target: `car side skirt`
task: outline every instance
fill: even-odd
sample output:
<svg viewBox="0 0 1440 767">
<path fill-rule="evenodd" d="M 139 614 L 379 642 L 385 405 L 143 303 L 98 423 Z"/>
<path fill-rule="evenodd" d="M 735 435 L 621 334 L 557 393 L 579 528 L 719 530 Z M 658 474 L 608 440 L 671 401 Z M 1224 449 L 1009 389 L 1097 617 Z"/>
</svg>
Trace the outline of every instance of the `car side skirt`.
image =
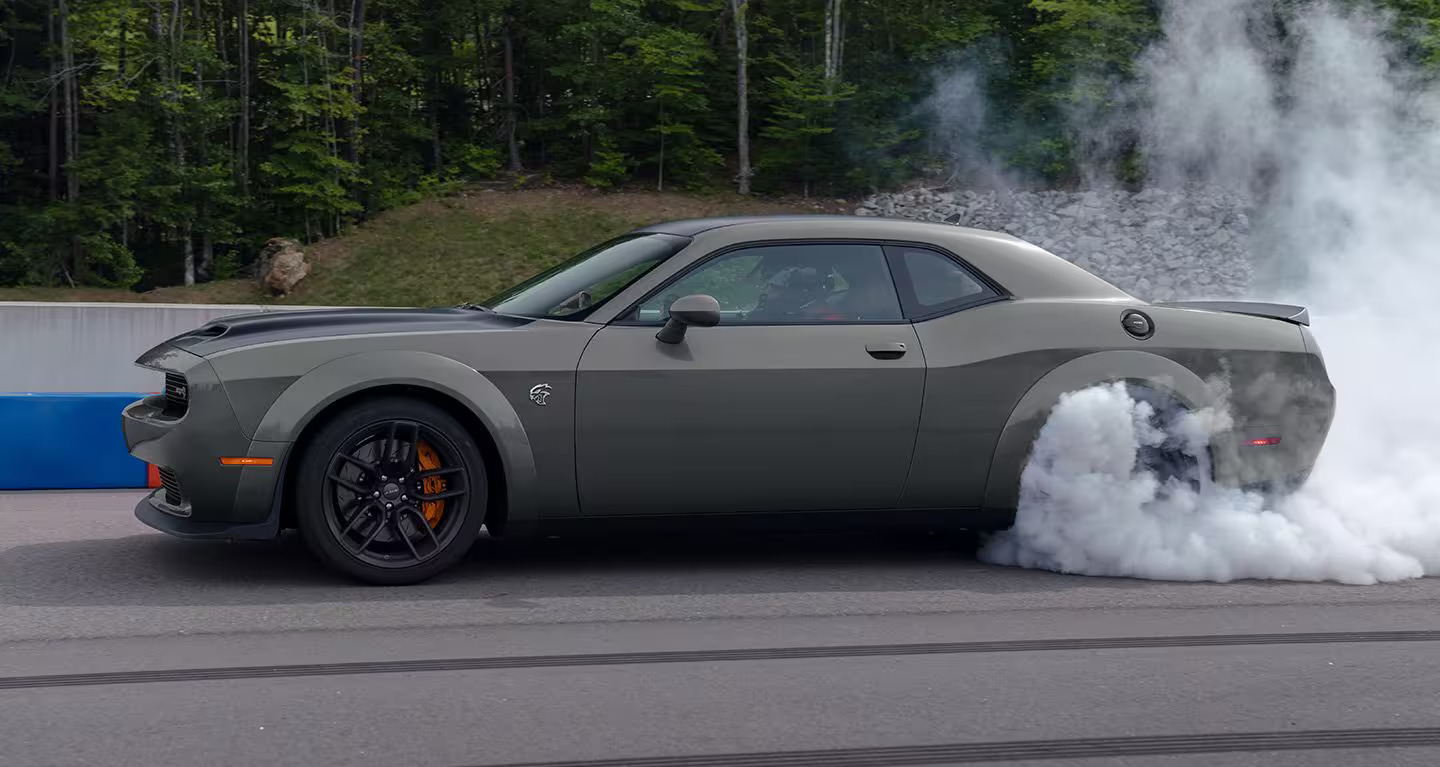
<svg viewBox="0 0 1440 767">
<path fill-rule="evenodd" d="M 794 512 L 685 514 L 547 518 L 541 521 L 540 532 L 545 535 L 613 533 L 668 533 L 701 534 L 713 532 L 785 532 L 804 533 L 890 530 L 920 532 L 927 531 L 984 531 L 1002 529 L 1013 523 L 1014 509 L 953 508 L 949 509 L 911 509 L 814 511 Z"/>
</svg>

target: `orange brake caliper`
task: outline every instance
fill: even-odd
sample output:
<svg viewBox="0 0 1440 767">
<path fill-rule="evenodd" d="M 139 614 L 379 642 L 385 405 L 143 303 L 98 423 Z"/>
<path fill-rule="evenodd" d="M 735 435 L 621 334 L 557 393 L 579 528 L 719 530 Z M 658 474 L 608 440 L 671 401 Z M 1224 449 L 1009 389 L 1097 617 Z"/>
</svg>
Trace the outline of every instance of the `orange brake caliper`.
<svg viewBox="0 0 1440 767">
<path fill-rule="evenodd" d="M 418 462 L 422 471 L 431 470 L 441 468 L 441 464 L 438 454 L 427 442 L 421 441 L 417 444 Z M 443 515 L 445 508 L 445 500 L 421 502 L 421 511 L 428 524 L 433 528 L 437 525 Z M 446 480 L 439 476 L 433 476 L 422 479 L 422 491 L 427 494 L 433 494 L 443 492 L 447 486 Z"/>
</svg>

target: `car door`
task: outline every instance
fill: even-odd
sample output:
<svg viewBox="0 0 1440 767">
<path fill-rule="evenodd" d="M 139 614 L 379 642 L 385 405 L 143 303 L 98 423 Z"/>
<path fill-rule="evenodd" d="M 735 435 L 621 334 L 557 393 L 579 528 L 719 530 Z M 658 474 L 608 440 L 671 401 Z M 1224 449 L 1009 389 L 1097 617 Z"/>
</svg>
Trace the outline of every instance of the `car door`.
<svg viewBox="0 0 1440 767">
<path fill-rule="evenodd" d="M 1043 338 L 1032 338 L 1032 350 L 1016 340 L 1029 330 L 1017 321 L 1017 309 L 1001 288 L 953 254 L 925 245 L 889 244 L 887 249 L 905 312 L 912 321 L 927 361 L 927 376 L 921 420 L 909 478 L 901 503 L 904 508 L 961 509 L 981 506 L 997 441 L 1014 407 L 1033 382 L 1072 353 L 1048 348 Z"/>
<path fill-rule="evenodd" d="M 875 243 L 789 243 L 752 244 L 713 255 L 650 295 L 595 336 L 581 358 L 577 378 L 576 442 L 578 490 L 585 515 L 618 515 L 885 509 L 897 504 L 911 463 L 926 370 L 915 332 L 903 316 L 882 246 Z M 716 327 L 691 327 L 679 344 L 660 343 L 655 336 L 675 298 L 696 293 L 716 297 L 723 317 Z"/>
</svg>

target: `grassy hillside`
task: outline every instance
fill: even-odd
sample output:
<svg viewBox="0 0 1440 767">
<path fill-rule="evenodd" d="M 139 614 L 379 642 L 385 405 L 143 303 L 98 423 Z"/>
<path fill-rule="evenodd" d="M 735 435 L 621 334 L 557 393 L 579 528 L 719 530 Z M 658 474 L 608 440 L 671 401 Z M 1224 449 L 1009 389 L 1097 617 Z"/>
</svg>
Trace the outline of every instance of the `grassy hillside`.
<svg viewBox="0 0 1440 767">
<path fill-rule="evenodd" d="M 479 301 L 599 241 L 641 225 L 663 220 L 716 215 L 836 212 L 849 208 L 833 201 L 758 200 L 729 195 L 692 195 L 633 192 L 603 194 L 584 190 L 548 189 L 511 192 L 479 191 L 391 211 L 345 235 L 306 248 L 313 270 L 289 297 L 274 300 L 261 292 L 254 280 L 221 281 L 190 287 L 162 288 L 144 293 L 98 289 L 0 288 L 0 301 L 116 301 L 182 303 L 284 303 L 288 304 L 426 306 Z"/>
</svg>

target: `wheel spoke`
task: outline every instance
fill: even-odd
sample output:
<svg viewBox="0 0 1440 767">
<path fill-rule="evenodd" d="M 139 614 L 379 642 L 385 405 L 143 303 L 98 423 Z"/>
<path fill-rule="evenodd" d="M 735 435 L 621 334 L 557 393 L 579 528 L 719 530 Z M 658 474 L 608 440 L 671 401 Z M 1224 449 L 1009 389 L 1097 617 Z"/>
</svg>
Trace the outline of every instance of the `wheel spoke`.
<svg viewBox="0 0 1440 767">
<path fill-rule="evenodd" d="M 377 520 L 374 528 L 363 542 L 356 549 L 357 552 L 362 552 L 366 550 L 378 535 L 385 525 L 382 521 Z"/>
<path fill-rule="evenodd" d="M 402 464 L 404 468 L 404 473 L 408 474 L 412 474 L 417 470 L 419 457 L 418 448 L 421 437 L 421 428 L 419 423 L 411 422 L 408 424 L 411 428 L 411 438 L 405 459 Z"/>
<path fill-rule="evenodd" d="M 439 541 L 429 523 L 428 519 L 425 518 L 422 512 L 412 505 L 407 504 L 399 507 L 399 511 L 413 513 L 418 519 L 420 523 L 419 527 L 425 532 L 430 539 L 434 547 L 438 550 L 440 546 Z"/>
<path fill-rule="evenodd" d="M 388 435 L 382 448 L 381 462 L 393 461 L 397 447 L 397 433 L 399 421 L 391 421 L 389 424 Z"/>
<path fill-rule="evenodd" d="M 333 473 L 326 476 L 333 482 L 343 488 L 360 495 L 368 495 L 370 491 L 336 474 Z"/>
<path fill-rule="evenodd" d="M 373 463 L 365 461 L 351 454 L 342 452 L 337 454 L 338 459 L 352 464 L 368 472 L 375 473 L 378 469 L 377 465 Z"/>
<path fill-rule="evenodd" d="M 421 561 L 422 558 L 411 539 L 405 532 L 402 527 L 400 514 L 395 514 L 392 518 L 393 526 L 396 534 L 405 544 L 410 551 L 417 562 Z"/>
<path fill-rule="evenodd" d="M 442 476 L 464 472 L 463 467 L 456 467 L 445 467 L 434 469 L 420 471 L 417 476 L 418 479 L 423 479 Z"/>
<path fill-rule="evenodd" d="M 415 497 L 420 500 L 425 502 L 444 500 L 444 499 L 460 497 L 466 495 L 468 491 L 463 488 L 450 490 L 437 493 L 429 494 L 419 492 L 415 493 Z"/>
<path fill-rule="evenodd" d="M 370 499 L 355 499 L 358 500 L 366 500 L 367 502 L 360 505 L 349 519 L 347 525 L 341 533 L 341 537 L 347 535 L 355 526 L 359 521 L 367 516 L 366 512 L 372 504 L 367 501 Z"/>
</svg>

